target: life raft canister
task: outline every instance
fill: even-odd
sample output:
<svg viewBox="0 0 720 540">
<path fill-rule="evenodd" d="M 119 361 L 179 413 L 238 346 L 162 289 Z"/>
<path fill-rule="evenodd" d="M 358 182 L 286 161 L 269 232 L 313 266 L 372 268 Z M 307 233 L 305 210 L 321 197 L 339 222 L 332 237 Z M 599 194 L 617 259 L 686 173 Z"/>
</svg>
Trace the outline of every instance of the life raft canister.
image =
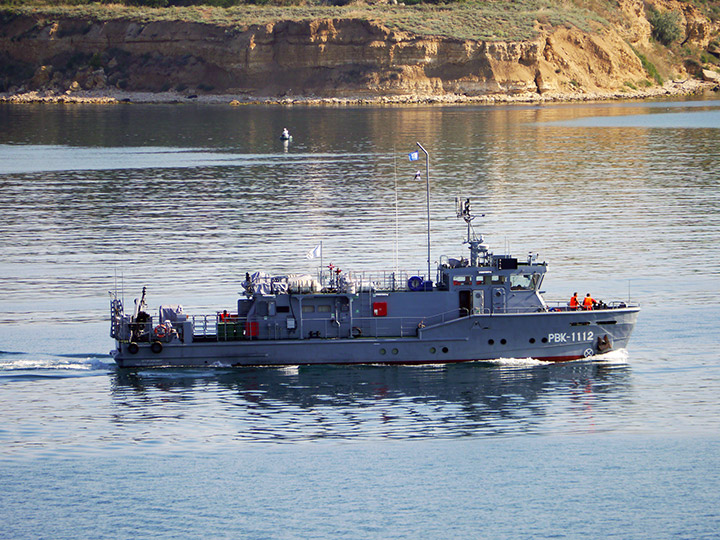
<svg viewBox="0 0 720 540">
<path fill-rule="evenodd" d="M 409 278 L 407 283 L 409 291 L 419 291 L 423 290 L 424 282 L 422 278 L 418 276 L 414 276 Z"/>
</svg>

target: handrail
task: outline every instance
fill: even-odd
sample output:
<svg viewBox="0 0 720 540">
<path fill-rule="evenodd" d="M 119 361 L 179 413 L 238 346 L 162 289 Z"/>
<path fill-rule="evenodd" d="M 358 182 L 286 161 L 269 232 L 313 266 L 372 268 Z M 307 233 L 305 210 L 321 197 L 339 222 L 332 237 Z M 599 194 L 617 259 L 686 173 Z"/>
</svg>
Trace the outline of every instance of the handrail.
<svg viewBox="0 0 720 540">
<path fill-rule="evenodd" d="M 306 318 L 302 319 L 305 325 L 311 324 L 316 328 L 320 325 L 323 337 L 350 337 L 356 328 L 360 328 L 362 337 L 378 337 L 382 335 L 386 336 L 394 328 L 400 328 L 400 337 L 415 336 L 419 327 L 425 327 L 443 323 L 460 318 L 459 309 L 454 309 L 446 312 L 435 314 L 431 316 L 393 317 L 353 317 L 349 336 L 342 335 L 334 329 L 340 329 L 341 325 L 332 318 Z M 269 334 L 265 337 L 248 335 L 249 324 L 256 322 L 246 317 L 234 317 L 222 322 L 217 314 L 206 315 L 189 315 L 188 320 L 192 322 L 193 336 L 197 338 L 207 338 L 221 340 L 239 340 L 251 338 L 260 339 L 278 339 L 281 335 L 281 330 L 284 320 L 280 320 L 268 326 Z M 297 336 L 302 339 L 307 336 Z"/>
<path fill-rule="evenodd" d="M 637 308 L 639 307 L 639 303 L 635 302 L 617 301 L 618 300 L 600 304 L 599 308 L 594 306 L 592 310 L 585 309 L 581 306 L 576 309 L 570 309 L 567 302 L 559 301 L 549 301 L 545 302 L 546 306 L 553 311 L 572 311 L 570 312 L 579 311 L 579 312 L 586 311 L 597 311 L 610 309 Z"/>
<path fill-rule="evenodd" d="M 362 270 L 360 271 L 349 271 L 337 276 L 333 276 L 328 280 L 323 278 L 323 282 L 326 286 L 326 290 L 333 291 L 341 291 L 350 293 L 371 291 L 382 292 L 409 291 L 408 280 L 414 276 L 419 276 L 424 280 L 428 281 L 432 280 L 432 276 L 426 276 L 424 270 L 418 270 L 414 271 L 406 270 L 391 271 L 383 270 Z M 306 291 L 295 294 L 313 293 L 310 291 Z"/>
<path fill-rule="evenodd" d="M 409 291 L 408 282 L 412 276 L 421 276 L 427 280 L 431 279 L 421 271 L 412 272 L 405 270 L 396 272 L 380 271 L 350 271 L 344 276 L 345 288 L 351 288 L 363 292 L 370 290 L 382 292 Z"/>
</svg>

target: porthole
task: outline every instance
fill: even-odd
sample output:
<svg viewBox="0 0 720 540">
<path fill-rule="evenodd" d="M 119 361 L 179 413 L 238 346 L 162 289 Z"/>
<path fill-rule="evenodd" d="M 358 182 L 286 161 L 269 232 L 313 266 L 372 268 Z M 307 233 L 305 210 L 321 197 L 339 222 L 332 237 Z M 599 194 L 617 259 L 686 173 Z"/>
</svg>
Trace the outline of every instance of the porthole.
<svg viewBox="0 0 720 540">
<path fill-rule="evenodd" d="M 503 338 L 503 340 L 502 338 L 500 342 L 503 346 L 504 345 L 507 343 L 507 340 Z"/>
<path fill-rule="evenodd" d="M 494 345 L 494 340 L 492 339 L 491 338 L 488 342 L 489 345 Z"/>
<path fill-rule="evenodd" d="M 437 353 L 436 352 L 436 348 L 435 347 L 431 347 L 430 349 L 430 353 L 433 354 Z"/>
<path fill-rule="evenodd" d="M 534 344 L 536 340 L 534 339 L 536 338 L 530 338 L 529 342 L 532 344 Z"/>
<path fill-rule="evenodd" d="M 398 349 L 397 348 L 393 348 L 392 350 L 392 354 L 395 355 L 399 354 L 398 353 Z"/>
<path fill-rule="evenodd" d="M 386 354 L 386 350 L 383 348 L 382 347 L 379 351 L 379 352 L 381 355 L 385 355 Z"/>
<path fill-rule="evenodd" d="M 446 347 L 443 347 L 442 350 L 443 353 L 446 353 L 450 350 Z"/>
<path fill-rule="evenodd" d="M 541 343 L 547 343 L 548 341 L 549 340 L 545 337 L 543 337 L 541 341 L 543 342 Z"/>
</svg>

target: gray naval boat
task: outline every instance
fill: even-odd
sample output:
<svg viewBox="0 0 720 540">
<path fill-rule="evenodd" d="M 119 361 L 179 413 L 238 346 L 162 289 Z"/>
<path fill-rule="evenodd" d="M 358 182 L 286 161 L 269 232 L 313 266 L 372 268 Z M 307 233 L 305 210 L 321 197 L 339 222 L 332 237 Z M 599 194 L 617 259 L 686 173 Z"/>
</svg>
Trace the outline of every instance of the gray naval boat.
<svg viewBox="0 0 720 540">
<path fill-rule="evenodd" d="M 494 255 L 473 230 L 469 200 L 457 202 L 457 215 L 467 223 L 468 258 L 439 258 L 434 283 L 430 278 L 430 256 L 427 276 L 399 272 L 361 273 L 341 272 L 330 264 L 317 278 L 307 275 L 270 276 L 259 273 L 247 274 L 235 310 L 188 316 L 179 305 L 160 306 L 156 318 L 147 311 L 145 288 L 132 314 L 126 314 L 116 294 L 111 302 L 111 336 L 117 341 L 113 355 L 119 367 L 246 366 L 267 366 L 317 364 L 436 364 L 508 358 L 529 358 L 556 362 L 584 358 L 626 347 L 639 313 L 639 306 L 620 301 L 596 304 L 587 309 L 547 303 L 539 290 L 548 266 L 531 255 L 525 261 L 506 255 Z"/>
</svg>

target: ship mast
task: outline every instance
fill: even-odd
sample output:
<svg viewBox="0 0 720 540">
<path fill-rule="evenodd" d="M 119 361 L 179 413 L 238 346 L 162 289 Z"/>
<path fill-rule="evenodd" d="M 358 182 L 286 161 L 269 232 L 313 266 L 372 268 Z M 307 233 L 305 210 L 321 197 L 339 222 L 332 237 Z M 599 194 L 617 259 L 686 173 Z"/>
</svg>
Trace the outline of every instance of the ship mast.
<svg viewBox="0 0 720 540">
<path fill-rule="evenodd" d="M 426 160 L 426 187 L 427 209 L 427 260 L 428 270 L 427 279 L 430 280 L 431 276 L 431 245 L 430 222 L 430 199 L 429 176 L 429 154 L 421 144 L 417 141 L 418 148 L 425 154 Z"/>
<path fill-rule="evenodd" d="M 487 263 L 488 249 L 487 245 L 483 244 L 483 236 L 477 237 L 471 224 L 472 220 L 477 216 L 471 214 L 469 197 L 463 203 L 456 196 L 456 213 L 458 218 L 463 218 L 467 225 L 467 238 L 464 243 L 469 244 L 470 250 L 470 266 L 478 266 L 479 258 L 483 259 L 483 265 Z M 479 216 L 484 218 L 484 213 Z"/>
</svg>

